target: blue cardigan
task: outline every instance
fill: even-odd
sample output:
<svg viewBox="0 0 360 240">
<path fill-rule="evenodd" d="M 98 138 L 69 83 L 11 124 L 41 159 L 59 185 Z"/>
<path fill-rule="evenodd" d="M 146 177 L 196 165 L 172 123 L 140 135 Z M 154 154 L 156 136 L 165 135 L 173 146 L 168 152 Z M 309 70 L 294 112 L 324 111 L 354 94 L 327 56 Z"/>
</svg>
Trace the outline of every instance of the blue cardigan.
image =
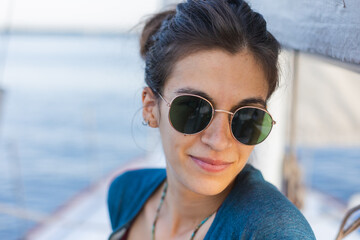
<svg viewBox="0 0 360 240">
<path fill-rule="evenodd" d="M 294 205 L 272 185 L 264 180 L 261 173 L 256 169 L 250 165 L 246 165 L 236 178 L 235 183 L 233 188 L 218 210 L 214 220 L 204 239 L 206 240 L 233 239 L 264 239 L 268 240 L 275 239 L 297 239 L 306 240 L 315 239 L 312 229 L 304 217 Z M 108 239 L 117 240 L 125 233 L 148 199 L 166 178 L 166 173 L 165 169 L 143 169 L 141 170 L 129 171 L 117 177 L 112 183 L 109 190 L 108 199 L 108 206 L 113 232 Z"/>
</svg>

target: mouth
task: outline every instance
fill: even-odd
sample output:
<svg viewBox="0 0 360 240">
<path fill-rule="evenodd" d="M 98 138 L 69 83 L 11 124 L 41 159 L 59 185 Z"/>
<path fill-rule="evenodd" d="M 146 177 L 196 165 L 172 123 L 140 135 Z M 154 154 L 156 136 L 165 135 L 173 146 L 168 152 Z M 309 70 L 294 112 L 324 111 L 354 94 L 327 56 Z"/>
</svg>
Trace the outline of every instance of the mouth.
<svg viewBox="0 0 360 240">
<path fill-rule="evenodd" d="M 190 155 L 190 157 L 199 167 L 208 172 L 220 172 L 224 170 L 232 164 L 231 162 L 226 162 L 221 160 L 217 160 L 206 158 L 197 157 Z"/>
</svg>

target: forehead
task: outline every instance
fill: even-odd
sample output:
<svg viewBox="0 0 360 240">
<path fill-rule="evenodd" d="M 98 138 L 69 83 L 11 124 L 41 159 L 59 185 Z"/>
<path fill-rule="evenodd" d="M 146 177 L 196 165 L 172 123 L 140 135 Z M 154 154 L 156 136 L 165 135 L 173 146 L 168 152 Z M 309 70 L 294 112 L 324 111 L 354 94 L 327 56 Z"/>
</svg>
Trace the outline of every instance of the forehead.
<svg viewBox="0 0 360 240">
<path fill-rule="evenodd" d="M 171 98 L 177 96 L 176 92 L 180 89 L 188 88 L 203 92 L 210 96 L 216 105 L 228 108 L 237 102 L 251 98 L 260 98 L 266 101 L 268 87 L 264 72 L 251 53 L 244 51 L 234 54 L 229 53 L 221 50 L 207 50 L 194 53 L 178 61 L 174 66 L 173 70 L 164 87 L 164 94 Z"/>
</svg>

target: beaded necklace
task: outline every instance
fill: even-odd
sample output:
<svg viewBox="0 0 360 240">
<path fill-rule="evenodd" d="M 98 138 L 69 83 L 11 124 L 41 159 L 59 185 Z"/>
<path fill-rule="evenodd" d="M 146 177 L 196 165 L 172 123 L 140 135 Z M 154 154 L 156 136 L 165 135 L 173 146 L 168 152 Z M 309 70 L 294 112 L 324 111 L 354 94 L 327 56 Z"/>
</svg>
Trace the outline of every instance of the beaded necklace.
<svg viewBox="0 0 360 240">
<path fill-rule="evenodd" d="M 168 185 L 166 180 L 165 182 L 164 188 L 163 190 L 160 201 L 159 205 L 156 212 L 156 215 L 153 222 L 152 229 L 152 240 L 155 240 L 155 229 L 156 223 L 158 219 L 159 213 L 163 203 L 164 199 L 166 195 Z M 194 230 L 190 238 L 190 240 L 193 240 L 195 236 L 195 235 L 201 226 L 212 216 L 215 212 L 211 214 L 203 220 L 201 222 Z"/>
</svg>

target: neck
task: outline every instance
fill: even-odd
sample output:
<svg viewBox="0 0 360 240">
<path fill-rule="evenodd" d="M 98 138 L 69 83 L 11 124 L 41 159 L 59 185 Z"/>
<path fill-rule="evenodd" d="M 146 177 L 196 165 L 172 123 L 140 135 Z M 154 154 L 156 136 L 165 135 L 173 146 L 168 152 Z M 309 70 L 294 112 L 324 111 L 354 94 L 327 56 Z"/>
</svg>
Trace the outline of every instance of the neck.
<svg viewBox="0 0 360 240">
<path fill-rule="evenodd" d="M 163 206 L 164 210 L 162 211 L 168 223 L 170 223 L 170 230 L 172 235 L 177 235 L 183 233 L 181 232 L 193 231 L 198 224 L 217 210 L 225 199 L 231 189 L 232 185 L 231 185 L 222 192 L 216 195 L 210 196 L 201 195 L 190 190 L 180 182 L 168 175 L 168 187 Z"/>
</svg>

